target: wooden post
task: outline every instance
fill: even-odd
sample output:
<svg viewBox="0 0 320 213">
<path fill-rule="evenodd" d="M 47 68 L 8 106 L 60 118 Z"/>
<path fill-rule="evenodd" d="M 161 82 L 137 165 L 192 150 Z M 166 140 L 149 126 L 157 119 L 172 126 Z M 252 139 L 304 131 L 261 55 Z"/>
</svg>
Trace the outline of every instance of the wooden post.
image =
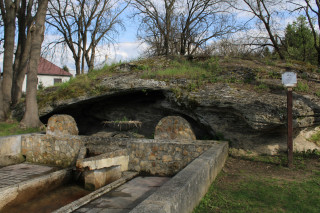
<svg viewBox="0 0 320 213">
<path fill-rule="evenodd" d="M 291 168 L 292 168 L 293 164 L 293 135 L 292 112 L 292 89 L 293 88 L 289 87 L 287 89 L 287 147 L 288 163 L 288 167 Z"/>
</svg>

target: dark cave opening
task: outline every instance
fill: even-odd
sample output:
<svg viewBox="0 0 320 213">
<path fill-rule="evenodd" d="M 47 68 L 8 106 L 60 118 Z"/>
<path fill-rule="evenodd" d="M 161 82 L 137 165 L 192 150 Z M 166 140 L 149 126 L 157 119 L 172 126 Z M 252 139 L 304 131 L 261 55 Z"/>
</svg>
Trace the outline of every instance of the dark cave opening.
<svg viewBox="0 0 320 213">
<path fill-rule="evenodd" d="M 215 139 L 210 130 L 205 126 L 184 113 L 180 109 L 169 102 L 166 97 L 164 90 L 140 90 L 138 91 L 132 91 L 124 93 L 119 93 L 115 95 L 109 96 L 108 95 L 95 98 L 78 103 L 69 105 L 55 110 L 49 114 L 41 117 L 41 121 L 46 124 L 50 117 L 55 114 L 67 114 L 73 117 L 77 123 L 79 131 L 79 135 L 91 135 L 100 132 L 109 132 L 120 131 L 117 127 L 110 125 L 105 125 L 104 121 L 114 121 L 133 120 L 142 122 L 140 127 L 129 130 L 148 138 L 153 138 L 156 125 L 162 118 L 171 115 L 177 115 L 186 119 L 190 124 L 198 140 L 205 139 Z"/>
</svg>

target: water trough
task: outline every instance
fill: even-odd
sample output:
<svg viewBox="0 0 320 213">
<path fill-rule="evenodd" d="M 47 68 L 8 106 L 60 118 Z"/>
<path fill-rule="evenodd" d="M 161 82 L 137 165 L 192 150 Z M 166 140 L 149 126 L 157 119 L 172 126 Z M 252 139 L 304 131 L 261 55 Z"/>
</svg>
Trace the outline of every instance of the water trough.
<svg viewBox="0 0 320 213">
<path fill-rule="evenodd" d="M 138 175 L 173 177 L 161 186 L 151 195 L 140 199 L 136 206 L 131 206 L 128 212 L 190 212 L 197 204 L 223 166 L 227 156 L 228 150 L 228 143 L 209 140 L 196 140 L 193 134 L 190 140 L 188 134 L 193 131 L 181 119 L 176 122 L 167 121 L 165 127 L 159 126 L 156 130 L 161 137 L 155 135 L 155 139 L 123 138 L 98 137 L 90 136 L 81 136 L 73 134 L 65 134 L 70 126 L 70 118 L 67 123 L 56 117 L 57 125 L 48 132 L 59 130 L 58 134 L 35 134 L 20 136 L 21 154 L 30 163 L 36 164 L 53 165 L 63 169 L 26 180 L 0 189 L 0 212 L 2 207 L 15 202 L 25 202 L 26 198 L 31 199 L 29 191 L 36 195 L 46 196 L 46 192 L 64 184 L 77 181 L 82 183 L 85 188 L 95 191 L 84 193 L 81 198 L 62 206 L 55 212 L 66 212 L 79 211 L 94 200 Z M 180 135 L 184 138 L 182 139 L 169 138 L 173 135 Z M 71 132 L 77 132 L 77 129 L 71 126 Z M 169 135 L 165 133 L 174 129 Z M 172 123 L 173 127 L 168 127 Z"/>
</svg>

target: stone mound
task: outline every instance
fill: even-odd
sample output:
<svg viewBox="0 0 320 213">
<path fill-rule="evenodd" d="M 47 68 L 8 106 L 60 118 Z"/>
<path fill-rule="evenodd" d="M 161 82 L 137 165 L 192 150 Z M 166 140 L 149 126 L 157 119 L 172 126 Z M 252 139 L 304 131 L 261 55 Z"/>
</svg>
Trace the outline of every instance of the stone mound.
<svg viewBox="0 0 320 213">
<path fill-rule="evenodd" d="M 46 134 L 55 136 L 64 135 L 78 135 L 79 132 L 78 129 L 77 125 L 73 117 L 72 117 L 68 115 L 53 115 L 53 116 L 49 118 L 46 131 Z"/>
<path fill-rule="evenodd" d="M 196 140 L 195 134 L 194 133 L 188 121 L 183 118 L 179 116 L 169 116 L 162 118 L 156 126 L 154 138 L 156 139 L 177 140 Z"/>
</svg>

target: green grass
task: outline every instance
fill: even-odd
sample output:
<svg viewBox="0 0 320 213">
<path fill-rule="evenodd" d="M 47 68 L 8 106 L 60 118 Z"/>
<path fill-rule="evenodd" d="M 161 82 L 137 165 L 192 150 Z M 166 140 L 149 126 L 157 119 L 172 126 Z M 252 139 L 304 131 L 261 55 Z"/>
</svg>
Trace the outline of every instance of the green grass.
<svg viewBox="0 0 320 213">
<path fill-rule="evenodd" d="M 220 68 L 217 60 L 215 59 L 210 60 L 203 62 L 191 62 L 186 60 L 180 59 L 181 60 L 177 60 L 171 61 L 167 68 L 163 69 L 155 70 L 151 71 L 147 71 L 142 74 L 142 78 L 151 78 L 163 80 L 169 80 L 173 78 L 182 78 L 192 80 L 205 80 L 210 81 L 216 73 L 220 72 Z"/>
<path fill-rule="evenodd" d="M 282 178 L 286 175 L 279 175 L 282 171 L 287 172 L 289 171 L 286 167 L 272 165 L 274 170 L 279 174 L 273 175 L 266 175 L 259 173 L 255 174 L 244 169 L 237 174 L 230 172 L 221 172 L 215 181 L 210 187 L 207 193 L 202 199 L 199 205 L 194 209 L 193 213 L 224 212 L 319 212 L 320 206 L 320 170 L 312 170 L 312 175 L 311 175 L 298 179 Z M 306 152 L 303 159 L 306 160 L 305 156 L 311 156 L 316 156 L 319 160 L 319 155 L 314 153 L 310 153 L 306 155 Z M 304 175 L 304 170 L 296 169 L 297 175 L 300 171 Z M 267 162 L 273 157 L 271 157 L 263 159 Z M 302 158 L 297 158 L 296 161 L 300 162 Z M 281 161 L 278 157 L 275 161 Z M 224 183 L 225 180 L 230 180 L 226 183 Z M 256 166 L 265 166 L 260 164 Z"/>
<path fill-rule="evenodd" d="M 268 85 L 267 85 L 263 83 L 258 84 L 260 85 L 255 86 L 255 90 L 259 92 L 266 91 L 270 90 L 269 89 Z"/>
<path fill-rule="evenodd" d="M 294 89 L 295 91 L 302 92 L 308 92 L 309 91 L 309 87 L 307 83 L 299 82 L 298 82 L 296 87 Z"/>
<path fill-rule="evenodd" d="M 35 132 L 39 132 L 41 130 L 37 128 L 33 128 L 23 129 L 19 127 L 19 123 L 17 122 L 8 123 L 6 122 L 0 122 L 0 136 L 7 136 L 12 135 L 23 134 Z"/>
<path fill-rule="evenodd" d="M 231 183 L 228 189 L 212 186 L 210 187 L 209 191 L 200 204 L 195 210 L 194 213 L 207 212 L 317 212 L 320 208 L 319 198 L 320 189 L 318 184 L 320 180 L 318 171 L 318 173 L 306 181 L 300 182 L 290 182 L 280 181 L 276 179 L 268 178 L 264 178 L 258 179 L 252 176 L 239 183 L 235 184 Z"/>
<path fill-rule="evenodd" d="M 309 139 L 311 141 L 315 143 L 319 146 L 320 146 L 320 131 L 317 132 L 312 135 L 311 136 Z"/>
</svg>

